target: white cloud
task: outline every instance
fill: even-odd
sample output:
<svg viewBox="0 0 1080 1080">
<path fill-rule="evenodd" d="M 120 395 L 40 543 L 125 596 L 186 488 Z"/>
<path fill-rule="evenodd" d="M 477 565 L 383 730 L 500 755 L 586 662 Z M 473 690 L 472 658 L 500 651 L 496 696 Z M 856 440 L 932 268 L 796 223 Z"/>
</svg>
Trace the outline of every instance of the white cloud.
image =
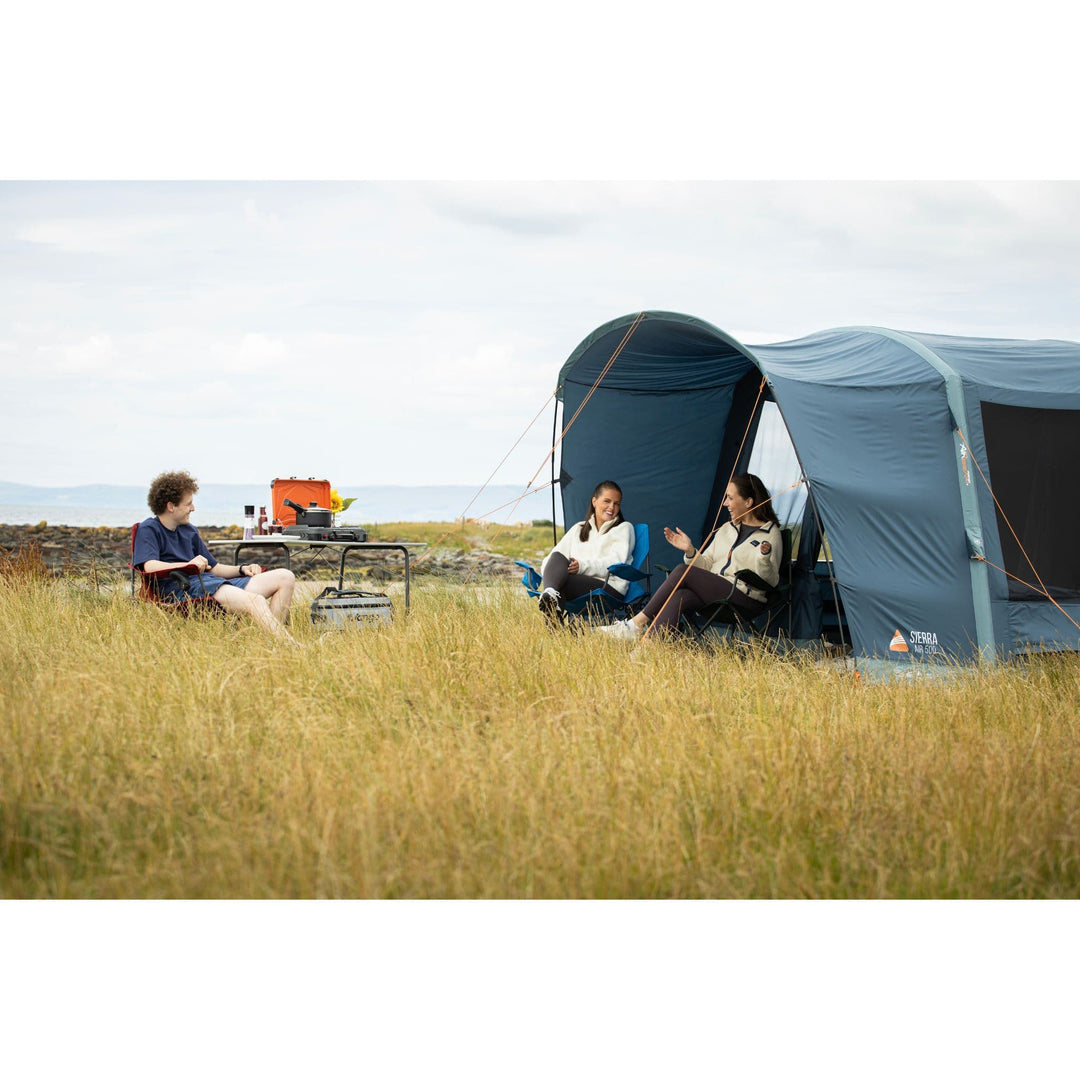
<svg viewBox="0 0 1080 1080">
<path fill-rule="evenodd" d="M 237 342 L 217 342 L 211 348 L 211 353 L 215 359 L 227 372 L 236 373 L 265 372 L 282 368 L 289 361 L 290 355 L 289 347 L 283 340 L 259 333 L 245 333 Z"/>
<path fill-rule="evenodd" d="M 253 198 L 244 199 L 243 206 L 244 218 L 248 224 L 260 229 L 275 230 L 279 228 L 281 223 L 277 214 L 272 213 L 264 214 L 259 211 Z"/>
<path fill-rule="evenodd" d="M 102 374 L 108 372 L 115 365 L 117 357 L 116 347 L 111 336 L 107 334 L 97 334 L 78 342 L 66 345 L 42 346 L 40 352 L 53 362 L 50 366 L 61 373 L 82 374 Z"/>
<path fill-rule="evenodd" d="M 594 187 L 587 185 L 564 185 L 528 182 L 510 183 L 482 183 L 431 185 L 425 189 L 432 208 L 437 212 L 466 225 L 481 225 L 515 234 L 538 236 L 572 234 L 584 226 L 590 216 L 603 206 Z"/>
<path fill-rule="evenodd" d="M 15 231 L 15 238 L 28 243 L 49 246 L 70 253 L 109 254 L 129 253 L 160 239 L 161 235 L 183 229 L 184 222 L 176 218 L 166 217 L 102 218 L 53 219 L 29 223 Z"/>
</svg>

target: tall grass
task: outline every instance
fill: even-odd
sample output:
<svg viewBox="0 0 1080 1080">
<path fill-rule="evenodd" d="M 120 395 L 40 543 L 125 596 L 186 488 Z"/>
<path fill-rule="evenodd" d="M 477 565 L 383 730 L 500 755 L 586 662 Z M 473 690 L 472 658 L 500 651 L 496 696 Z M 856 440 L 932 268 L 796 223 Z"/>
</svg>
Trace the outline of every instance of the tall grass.
<svg viewBox="0 0 1080 1080">
<path fill-rule="evenodd" d="M 318 634 L 298 603 L 294 631 L 304 648 L 291 650 L 228 618 L 184 619 L 76 580 L 0 574 L 0 895 L 7 897 L 1074 897 L 1080 894 L 1080 659 L 1070 654 L 984 672 L 971 671 L 943 684 L 858 685 L 844 672 L 737 646 L 711 652 L 658 642 L 640 659 L 601 635 L 550 634 L 519 588 L 415 587 L 411 614 L 387 626 Z"/>
</svg>

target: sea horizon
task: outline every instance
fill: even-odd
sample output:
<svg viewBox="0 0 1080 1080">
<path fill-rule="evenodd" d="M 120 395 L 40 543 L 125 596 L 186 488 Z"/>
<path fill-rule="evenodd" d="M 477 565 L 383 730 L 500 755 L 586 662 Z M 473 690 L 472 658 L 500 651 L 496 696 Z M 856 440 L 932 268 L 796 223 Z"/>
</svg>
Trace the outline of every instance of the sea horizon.
<svg viewBox="0 0 1080 1080">
<path fill-rule="evenodd" d="M 338 524 L 373 524 L 397 521 L 453 521 L 463 517 L 487 520 L 497 524 L 552 520 L 552 498 L 550 489 L 522 496 L 525 486 L 494 484 L 485 487 L 464 485 L 341 485 L 341 496 L 356 498 L 348 510 L 338 515 Z M 0 524 L 81 527 L 125 527 L 149 517 L 145 488 L 126 485 L 88 485 L 53 487 L 0 482 Z M 201 527 L 243 525 L 245 505 L 272 507 L 269 485 L 204 485 L 196 495 L 192 523 Z M 561 520 L 561 505 L 556 508 Z"/>
</svg>

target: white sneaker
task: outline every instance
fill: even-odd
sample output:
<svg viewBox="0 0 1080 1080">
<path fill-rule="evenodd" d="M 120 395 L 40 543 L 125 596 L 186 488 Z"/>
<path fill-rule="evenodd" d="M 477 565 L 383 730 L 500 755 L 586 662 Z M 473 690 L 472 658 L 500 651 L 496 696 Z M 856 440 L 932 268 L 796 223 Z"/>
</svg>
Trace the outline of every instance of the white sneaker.
<svg viewBox="0 0 1080 1080">
<path fill-rule="evenodd" d="M 563 607 L 560 593 L 555 588 L 547 587 L 541 594 L 538 599 L 539 608 L 549 622 L 561 624 L 565 619 L 565 611 Z"/>
<path fill-rule="evenodd" d="M 621 640 L 636 640 L 643 634 L 643 629 L 634 624 L 631 620 L 620 620 L 609 625 L 596 628 L 597 632 L 606 634 Z"/>
</svg>

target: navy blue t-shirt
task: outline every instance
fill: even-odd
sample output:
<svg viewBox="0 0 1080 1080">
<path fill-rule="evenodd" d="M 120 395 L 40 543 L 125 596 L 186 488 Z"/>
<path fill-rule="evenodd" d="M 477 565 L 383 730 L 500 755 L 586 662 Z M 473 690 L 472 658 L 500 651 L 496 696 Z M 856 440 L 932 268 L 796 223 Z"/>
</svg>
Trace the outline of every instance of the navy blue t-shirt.
<svg viewBox="0 0 1080 1080">
<path fill-rule="evenodd" d="M 207 559 L 208 567 L 212 568 L 218 562 L 211 553 L 195 527 L 189 524 L 181 524 L 174 530 L 167 529 L 156 517 L 151 517 L 140 523 L 135 540 L 132 562 L 141 569 L 148 560 L 157 560 L 169 563 L 190 563 L 194 555 L 202 555 Z"/>
</svg>

